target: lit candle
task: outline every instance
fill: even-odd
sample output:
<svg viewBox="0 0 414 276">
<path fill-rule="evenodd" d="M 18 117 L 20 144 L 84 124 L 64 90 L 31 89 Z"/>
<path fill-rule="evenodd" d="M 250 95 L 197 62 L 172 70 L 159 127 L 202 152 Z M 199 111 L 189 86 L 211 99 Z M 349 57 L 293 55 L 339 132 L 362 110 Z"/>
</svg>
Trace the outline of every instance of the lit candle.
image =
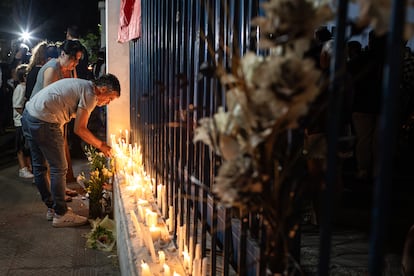
<svg viewBox="0 0 414 276">
<path fill-rule="evenodd" d="M 164 276 L 170 276 L 171 274 L 170 267 L 166 264 L 163 265 L 164 271 Z"/>
<path fill-rule="evenodd" d="M 189 252 L 185 250 L 183 253 L 183 265 L 185 270 L 191 271 L 190 266 L 190 257 L 188 253 Z"/>
<path fill-rule="evenodd" d="M 159 227 L 155 226 L 151 226 L 149 229 L 149 230 L 151 234 L 152 241 L 158 241 L 156 240 L 160 239 L 161 235 L 161 229 Z"/>
<path fill-rule="evenodd" d="M 144 276 L 150 276 L 152 275 L 148 264 L 144 262 L 141 265 L 141 275 Z"/>
<path fill-rule="evenodd" d="M 162 250 L 158 252 L 159 260 L 161 266 L 162 264 L 162 267 L 165 263 L 165 255 L 164 250 L 163 252 Z"/>
<path fill-rule="evenodd" d="M 146 211 L 146 222 L 147 226 L 152 227 L 157 226 L 158 224 L 158 215 L 157 213 L 152 211 L 148 209 Z"/>
</svg>

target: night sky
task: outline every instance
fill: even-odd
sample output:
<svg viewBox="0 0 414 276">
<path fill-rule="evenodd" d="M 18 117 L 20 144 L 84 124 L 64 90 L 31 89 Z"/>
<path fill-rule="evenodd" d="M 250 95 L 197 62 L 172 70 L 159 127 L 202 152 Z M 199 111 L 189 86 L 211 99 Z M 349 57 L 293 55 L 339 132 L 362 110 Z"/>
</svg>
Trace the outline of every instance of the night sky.
<svg viewBox="0 0 414 276">
<path fill-rule="evenodd" d="M 26 25 L 29 30 L 33 32 L 33 36 L 40 40 L 46 39 L 50 41 L 61 41 L 65 39 L 65 32 L 68 25 L 78 25 L 81 32 L 81 37 L 91 32 L 98 33 L 98 24 L 100 23 L 98 5 L 99 0 L 5 0 L 0 0 L 0 38 L 15 38 L 20 30 L 26 29 Z"/>
</svg>

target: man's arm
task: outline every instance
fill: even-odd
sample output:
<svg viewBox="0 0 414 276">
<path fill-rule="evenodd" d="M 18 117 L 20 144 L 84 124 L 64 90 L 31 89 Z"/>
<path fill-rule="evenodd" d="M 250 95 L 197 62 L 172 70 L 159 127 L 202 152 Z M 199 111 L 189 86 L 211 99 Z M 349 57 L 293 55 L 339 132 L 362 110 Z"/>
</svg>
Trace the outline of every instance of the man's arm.
<svg viewBox="0 0 414 276">
<path fill-rule="evenodd" d="M 107 145 L 105 141 L 102 141 L 95 136 L 93 134 L 87 127 L 87 124 L 89 119 L 90 113 L 86 110 L 82 108 L 78 108 L 74 124 L 74 133 L 76 134 L 83 140 L 89 144 L 100 150 L 105 156 L 110 157 L 111 155 L 111 147 Z"/>
</svg>

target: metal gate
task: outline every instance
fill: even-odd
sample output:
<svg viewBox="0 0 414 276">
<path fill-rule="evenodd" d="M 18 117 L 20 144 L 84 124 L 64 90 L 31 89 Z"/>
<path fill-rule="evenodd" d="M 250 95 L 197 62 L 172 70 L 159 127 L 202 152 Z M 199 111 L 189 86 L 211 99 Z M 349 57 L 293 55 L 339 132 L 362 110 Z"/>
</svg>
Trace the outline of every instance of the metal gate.
<svg viewBox="0 0 414 276">
<path fill-rule="evenodd" d="M 213 71 L 214 64 L 221 64 L 225 68 L 231 68 L 233 55 L 243 56 L 247 50 L 257 51 L 257 29 L 251 25 L 251 19 L 261 13 L 259 0 L 170 0 L 142 0 L 142 38 L 130 43 L 131 69 L 131 131 L 132 139 L 140 143 L 145 167 L 149 174 L 155 177 L 157 183 L 168 184 L 168 203 L 180 217 L 175 226 L 187 225 L 186 240 L 192 243 L 200 242 L 203 257 L 209 257 L 212 274 L 266 275 L 266 265 L 263 260 L 263 236 L 261 232 L 260 218 L 253 213 L 241 218 L 233 216 L 233 210 L 220 207 L 215 201 L 210 189 L 221 161 L 205 145 L 192 143 L 195 128 L 199 119 L 214 114 L 225 101 L 224 91 Z M 329 261 L 330 229 L 329 225 L 322 225 L 324 241 L 321 245 L 321 274 L 326 275 Z M 380 199 L 384 196 L 382 192 L 388 184 L 388 171 L 384 170 L 385 177 L 378 183 Z M 380 209 L 378 225 L 380 230 L 384 222 L 383 209 L 388 207 L 380 202 Z M 404 1 L 395 1 L 396 14 L 403 12 L 398 7 Z M 402 23 L 394 17 L 396 30 Z M 389 85 L 399 77 L 390 75 Z M 292 253 L 297 254 L 298 244 L 293 249 Z M 373 246 L 380 245 L 382 241 L 378 239 Z M 346 5 L 346 1 L 339 1 L 339 6 Z M 383 155 L 382 162 L 386 162 L 387 155 Z M 377 261 L 374 248 L 373 260 Z M 346 24 L 338 19 L 337 24 Z M 394 88 L 385 85 L 389 90 Z M 397 31 L 396 36 L 402 36 Z M 384 122 L 390 122 L 386 117 Z"/>
</svg>

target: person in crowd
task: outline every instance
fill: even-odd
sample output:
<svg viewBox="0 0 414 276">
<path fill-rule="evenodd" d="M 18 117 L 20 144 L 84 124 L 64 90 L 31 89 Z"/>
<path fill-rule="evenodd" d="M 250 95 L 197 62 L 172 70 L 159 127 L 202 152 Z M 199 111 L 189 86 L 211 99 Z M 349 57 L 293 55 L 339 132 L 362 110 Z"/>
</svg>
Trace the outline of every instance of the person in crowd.
<svg viewBox="0 0 414 276">
<path fill-rule="evenodd" d="M 105 73 L 106 69 L 105 56 L 105 52 L 104 50 L 100 50 L 97 54 L 97 59 L 96 63 L 93 64 L 93 75 L 96 80 L 98 78 Z"/>
<path fill-rule="evenodd" d="M 2 135 L 6 133 L 6 129 L 12 125 L 12 116 L 13 112 L 12 107 L 12 96 L 14 88 L 10 85 L 8 81 L 11 77 L 10 67 L 8 63 L 0 63 L 1 75 L 0 98 L 0 134 Z"/>
<path fill-rule="evenodd" d="M 26 99 L 30 99 L 32 92 L 36 82 L 37 76 L 42 66 L 51 59 L 59 57 L 57 46 L 46 41 L 40 41 L 32 50 L 32 55 L 29 62 L 28 67 L 28 71 L 26 83 L 26 94 L 25 92 Z"/>
<path fill-rule="evenodd" d="M 317 223 L 319 215 L 319 203 L 320 191 L 324 188 L 327 156 L 327 122 L 330 87 L 330 64 L 334 49 L 333 44 L 334 40 L 328 40 L 323 46 L 320 55 L 320 60 L 319 65 L 322 71 L 320 83 L 321 92 L 311 106 L 309 112 L 309 118 L 305 124 L 304 151 L 307 161 L 308 179 L 311 185 L 312 201 L 314 212 L 311 217 L 312 223 Z M 351 124 L 351 111 L 353 95 L 353 90 L 350 84 L 350 74 L 344 74 L 344 80 L 345 86 L 339 95 L 341 95 L 341 106 L 339 128 L 339 136 L 347 135 Z M 342 189 L 342 180 L 338 177 L 335 196 L 336 196 L 336 203 L 340 203 Z M 338 148 L 338 156 L 340 156 L 343 150 Z"/>
<path fill-rule="evenodd" d="M 11 61 L 10 62 L 10 66 L 11 70 L 15 69 L 18 65 L 22 64 L 26 64 L 29 63 L 29 62 L 31 55 L 29 46 L 23 43 L 20 43 L 15 51 L 15 52 Z"/>
<path fill-rule="evenodd" d="M 106 112 L 105 107 L 96 107 L 92 113 L 88 124 L 88 128 L 97 136 L 102 138 L 106 137 Z M 97 61 L 93 65 L 92 70 L 95 80 L 104 74 L 106 70 L 105 55 L 105 50 L 103 49 L 97 53 Z"/>
<path fill-rule="evenodd" d="M 364 182 L 371 181 L 375 178 L 376 172 L 377 150 L 377 143 L 378 127 L 381 104 L 382 86 L 382 76 L 386 53 L 386 34 L 378 37 L 371 30 L 369 37 L 368 48 L 362 52 L 358 57 L 353 59 L 352 63 L 348 63 L 348 70 L 352 77 L 354 89 L 354 97 L 352 109 L 352 120 L 356 138 L 355 153 L 357 170 L 356 171 L 356 179 Z"/>
<path fill-rule="evenodd" d="M 82 156 L 84 155 L 82 146 L 81 141 L 78 136 L 73 133 L 73 125 L 74 123 L 73 120 L 67 125 L 67 137 L 68 147 L 70 148 L 70 152 L 71 156 Z M 75 73 L 78 78 L 87 79 L 92 79 L 94 78 L 92 73 L 89 69 L 89 56 L 87 48 L 82 44 L 82 55 L 76 68 Z M 72 26 L 67 27 L 66 34 L 66 39 L 69 40 L 80 41 L 80 34 L 78 26 L 74 25 L 70 25 Z"/>
<path fill-rule="evenodd" d="M 320 56 L 323 46 L 327 41 L 331 40 L 333 36 L 331 32 L 328 28 L 327 26 L 321 26 L 316 29 L 314 33 L 314 37 L 312 41 L 312 45 L 308 51 L 304 53 L 304 57 L 310 58 L 314 60 L 316 68 L 321 69 L 320 64 Z"/>
<path fill-rule="evenodd" d="M 82 55 L 82 46 L 79 41 L 73 40 L 66 40 L 60 47 L 60 53 L 58 57 L 51 59 L 45 64 L 40 68 L 36 81 L 35 85 L 33 89 L 31 97 L 35 95 L 43 88 L 58 80 L 65 78 L 70 78 L 74 77 L 73 73 L 75 68 L 79 61 Z M 69 166 L 67 173 L 67 181 L 72 182 L 76 181 L 73 171 L 70 154 L 69 147 L 66 138 L 65 143 L 66 155 Z M 65 193 L 69 196 L 77 196 L 77 191 L 67 188 Z M 65 130 L 65 137 L 67 137 L 67 130 Z M 69 201 L 72 199 L 68 196 L 67 199 Z"/>
<path fill-rule="evenodd" d="M 15 135 L 15 141 L 17 157 L 19 165 L 19 177 L 26 178 L 33 178 L 34 176 L 31 171 L 31 163 L 29 151 L 25 145 L 25 140 L 22 132 L 21 125 L 21 119 L 24 107 L 26 100 L 25 96 L 27 64 L 20 64 L 16 69 L 16 73 L 19 83 L 14 90 L 12 99 L 13 109 L 13 117 L 14 125 L 16 128 Z"/>
<path fill-rule="evenodd" d="M 87 126 L 90 114 L 96 106 L 104 106 L 120 96 L 120 83 L 116 76 L 107 74 L 94 81 L 72 78 L 65 78 L 57 81 L 47 86 L 33 96 L 26 104 L 22 119 L 23 133 L 29 144 L 32 158 L 35 183 L 47 208 L 46 219 L 51 220 L 54 227 L 68 227 L 82 225 L 87 223 L 87 218 L 76 214 L 68 208 L 65 200 L 66 174 L 68 167 L 65 151 L 64 125 L 75 117 L 74 131 L 82 140 L 98 149 L 107 157 L 111 157 L 111 147 L 91 133 Z M 48 186 L 46 161 L 50 167 L 50 190 Z"/>
<path fill-rule="evenodd" d="M 78 78 L 87 79 L 92 79 L 93 77 L 89 69 L 88 70 L 89 62 L 89 56 L 88 51 L 84 45 L 82 45 L 82 55 L 76 67 L 76 74 Z M 79 40 L 80 36 L 78 27 L 76 25 L 72 25 L 67 28 L 66 35 L 66 40 L 80 41 Z"/>
<path fill-rule="evenodd" d="M 82 55 L 82 46 L 79 41 L 65 40 L 60 47 L 60 52 L 57 58 L 50 59 L 47 63 L 43 65 L 39 71 L 34 88 L 33 89 L 31 98 L 43 88 L 52 83 L 63 78 L 71 78 L 76 77 L 73 72 L 80 59 Z"/>
<path fill-rule="evenodd" d="M 358 58 L 362 51 L 362 45 L 359 41 L 353 40 L 347 42 L 346 53 L 347 51 L 347 62 L 350 62 Z"/>
</svg>

